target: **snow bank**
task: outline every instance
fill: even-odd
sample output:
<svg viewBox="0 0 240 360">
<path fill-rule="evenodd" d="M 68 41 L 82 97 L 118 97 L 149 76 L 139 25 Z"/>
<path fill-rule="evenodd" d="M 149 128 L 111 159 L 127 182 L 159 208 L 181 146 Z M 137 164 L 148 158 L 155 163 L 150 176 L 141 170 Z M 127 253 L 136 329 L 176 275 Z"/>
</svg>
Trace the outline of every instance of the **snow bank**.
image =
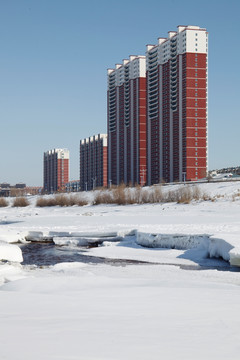
<svg viewBox="0 0 240 360">
<path fill-rule="evenodd" d="M 22 252 L 20 248 L 16 245 L 9 244 L 5 242 L 1 241 L 0 242 L 0 260 L 3 260 L 15 262 L 21 262 L 23 261 Z"/>
<path fill-rule="evenodd" d="M 209 238 L 209 235 L 194 235 L 172 234 L 153 234 L 138 232 L 137 235 L 137 244 L 145 247 L 158 248 L 168 248 L 181 250 L 184 249 L 188 249 L 197 248 L 200 244 L 204 246 L 206 242 Z"/>
<path fill-rule="evenodd" d="M 54 236 L 61 237 L 66 237 L 70 236 L 70 232 L 62 231 L 49 231 L 48 235 L 52 237 L 56 237 Z"/>
<path fill-rule="evenodd" d="M 47 242 L 52 241 L 52 236 L 48 234 L 46 235 L 42 233 L 44 232 L 38 231 L 29 231 L 25 238 L 27 241 L 42 242 Z"/>
<path fill-rule="evenodd" d="M 24 232 L 20 232 L 15 230 L 11 230 L 10 229 L 6 230 L 1 230 L 0 233 L 0 241 L 7 243 L 14 243 L 21 242 L 25 242 L 25 237 L 26 233 Z"/>
<path fill-rule="evenodd" d="M 56 231 L 50 231 L 45 234 L 41 231 L 29 231 L 25 237 L 26 241 L 42 242 L 46 242 L 53 241 L 57 245 L 70 245 L 85 246 L 93 244 L 101 244 L 105 241 L 112 242 L 117 242 L 122 240 L 126 236 L 132 236 L 136 234 L 136 230 L 127 230 L 119 232 L 113 231 L 105 231 L 96 232 L 92 231 L 84 232 L 78 232 Z"/>
<path fill-rule="evenodd" d="M 229 254 L 230 256 L 230 263 L 231 265 L 240 267 L 240 247 L 236 247 L 232 249 Z"/>
<path fill-rule="evenodd" d="M 110 242 L 117 242 L 122 240 L 122 237 L 117 236 L 115 237 L 94 237 L 88 236 L 90 237 L 85 236 L 81 237 L 82 236 L 57 237 L 57 236 L 53 238 L 53 242 L 57 245 L 69 245 L 84 246 L 101 244 L 105 241 Z"/>
<path fill-rule="evenodd" d="M 70 245 L 83 246 L 87 246 L 89 243 L 87 238 L 69 237 L 60 237 L 56 236 L 53 238 L 53 242 L 57 245 Z"/>
<path fill-rule="evenodd" d="M 219 238 L 216 238 L 206 234 L 200 235 L 198 234 L 194 235 L 172 234 L 157 234 L 138 232 L 136 242 L 140 245 L 145 247 L 154 248 L 165 248 L 182 250 L 186 250 L 196 248 L 202 249 L 206 250 L 206 256 L 213 258 L 223 258 L 224 260 L 229 261 L 231 265 L 240 266 L 240 246 L 234 246 L 234 241 L 231 242 L 231 238 L 227 240 Z"/>
<path fill-rule="evenodd" d="M 231 260 L 230 259 L 230 250 L 233 249 L 233 245 L 222 239 L 216 238 L 211 238 L 209 242 L 208 251 L 209 258 L 210 257 L 216 257 L 216 258 L 220 257 L 227 261 Z"/>
<path fill-rule="evenodd" d="M 25 273 L 24 273 L 21 265 L 17 263 L 12 264 L 6 263 L 5 264 L 1 264 L 0 269 L 0 286 L 1 286 L 12 281 L 15 281 L 24 277 L 25 277 Z"/>
<path fill-rule="evenodd" d="M 112 238 L 118 236 L 118 233 L 115 231 L 107 232 L 91 232 L 87 231 L 89 232 L 72 232 L 71 231 L 70 236 L 83 237 L 103 238 L 110 237 Z"/>
<path fill-rule="evenodd" d="M 55 265 L 51 267 L 52 270 L 56 272 L 71 272 L 69 271 L 85 268 L 89 265 L 79 262 L 73 262 L 71 263 L 60 263 Z"/>
</svg>

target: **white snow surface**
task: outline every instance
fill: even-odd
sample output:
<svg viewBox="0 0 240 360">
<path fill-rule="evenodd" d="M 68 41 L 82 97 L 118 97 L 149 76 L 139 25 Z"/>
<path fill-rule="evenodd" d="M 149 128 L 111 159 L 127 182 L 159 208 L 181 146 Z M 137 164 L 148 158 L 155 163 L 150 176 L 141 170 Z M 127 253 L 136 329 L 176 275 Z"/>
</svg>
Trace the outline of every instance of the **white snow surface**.
<svg viewBox="0 0 240 360">
<path fill-rule="evenodd" d="M 17 246 L 12 244 L 5 243 L 7 242 L 0 241 L 0 260 L 3 260 L 15 262 L 22 262 L 23 260 L 21 249 Z"/>
<path fill-rule="evenodd" d="M 31 205 L 25 208 L 0 208 L 0 259 L 10 261 L 0 263 L 0 359 L 13 360 L 53 360 L 57 359 L 72 360 L 112 360 L 129 359 L 133 360 L 182 359 L 186 360 L 199 359 L 239 359 L 240 297 L 240 271 L 231 271 L 219 257 L 229 261 L 233 265 L 240 266 L 240 214 L 239 181 L 198 185 L 211 196 L 215 196 L 214 201 L 202 201 L 184 205 L 174 203 L 119 206 L 105 205 L 62 208 L 35 208 L 36 197 L 30 198 Z M 26 238 L 36 241 L 50 241 L 73 249 L 83 255 L 140 261 L 145 263 L 129 265 L 121 263 L 114 265 L 74 262 L 39 268 L 20 264 L 21 249 L 11 242 L 25 242 Z M 100 246 L 92 248 L 80 248 L 82 239 L 88 243 L 98 241 Z M 5 250 L 10 258 L 1 257 Z M 199 265 L 204 268 L 198 270 Z"/>
</svg>

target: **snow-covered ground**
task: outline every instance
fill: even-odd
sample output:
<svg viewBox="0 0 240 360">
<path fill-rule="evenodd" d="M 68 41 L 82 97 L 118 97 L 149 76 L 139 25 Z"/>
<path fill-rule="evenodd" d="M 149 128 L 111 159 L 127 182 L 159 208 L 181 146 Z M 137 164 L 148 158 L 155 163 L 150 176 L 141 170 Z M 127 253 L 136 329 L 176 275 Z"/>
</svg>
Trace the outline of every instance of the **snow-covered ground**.
<svg viewBox="0 0 240 360">
<path fill-rule="evenodd" d="M 195 201 L 190 204 L 179 204 L 173 203 L 118 206 L 114 205 L 100 205 L 96 206 L 40 208 L 35 207 L 36 198 L 30 198 L 31 205 L 25 208 L 0 208 L 0 258 L 9 261 L 0 263 L 0 358 L 9 360 L 22 359 L 81 359 L 85 360 L 144 359 L 229 359 L 234 360 L 239 358 L 240 316 L 239 312 L 240 294 L 240 271 L 220 259 L 210 256 L 221 256 L 235 265 L 239 265 L 240 247 L 239 235 L 240 231 L 240 182 L 200 184 L 199 187 L 216 201 Z M 52 240 L 58 244 L 70 247 L 84 256 L 88 255 L 105 258 L 135 260 L 145 262 L 135 265 L 112 265 L 76 262 L 59 264 L 48 267 L 21 266 L 21 249 L 15 244 L 8 244 L 18 241 L 24 242 L 26 238 L 36 240 Z M 99 247 L 81 248 L 85 243 L 98 241 Z"/>
</svg>

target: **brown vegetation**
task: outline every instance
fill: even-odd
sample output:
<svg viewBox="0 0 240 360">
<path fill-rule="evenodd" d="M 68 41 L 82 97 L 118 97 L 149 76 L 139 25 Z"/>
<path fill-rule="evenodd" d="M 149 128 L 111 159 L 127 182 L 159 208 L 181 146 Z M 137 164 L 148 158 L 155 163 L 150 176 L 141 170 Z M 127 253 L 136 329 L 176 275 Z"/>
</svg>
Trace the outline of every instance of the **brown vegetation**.
<svg viewBox="0 0 240 360">
<path fill-rule="evenodd" d="M 164 191 L 161 185 L 149 187 L 148 189 L 137 186 L 133 188 L 127 187 L 123 185 L 106 190 L 99 191 L 95 196 L 94 205 L 103 204 L 116 204 L 118 205 L 135 204 L 158 203 L 175 202 L 183 204 L 188 204 L 192 201 L 205 200 L 211 200 L 211 198 L 205 194 L 202 193 L 198 186 L 189 186 L 185 185 L 181 187 L 177 187 L 174 190 Z"/>
<path fill-rule="evenodd" d="M 0 207 L 7 207 L 8 205 L 8 203 L 6 199 L 2 197 L 1 199 L 0 197 Z"/>
<path fill-rule="evenodd" d="M 12 206 L 15 207 L 25 207 L 29 205 L 29 202 L 27 198 L 25 197 L 16 197 L 13 202 Z"/>
<path fill-rule="evenodd" d="M 92 205 L 107 204 L 125 205 L 134 204 L 160 203 L 175 202 L 181 204 L 188 204 L 192 201 L 207 200 L 211 200 L 213 199 L 206 194 L 201 192 L 200 188 L 196 185 L 192 186 L 184 185 L 180 187 L 176 186 L 172 190 L 168 190 L 161 185 L 151 186 L 153 187 L 144 188 L 138 185 L 134 187 L 128 187 L 124 184 L 117 186 L 113 186 L 109 189 L 99 189 L 93 191 L 93 198 Z M 39 197 L 35 205 L 39 207 L 52 206 L 83 206 L 92 202 L 86 198 L 86 194 L 81 193 L 79 194 L 59 194 L 49 197 Z"/>
<path fill-rule="evenodd" d="M 73 205 L 79 206 L 83 206 L 88 204 L 88 202 L 84 199 L 82 198 L 78 195 L 73 195 L 59 194 L 52 197 L 41 197 L 37 199 L 36 206 L 38 207 L 42 207 L 61 206 L 61 207 L 68 206 L 75 206 Z"/>
</svg>

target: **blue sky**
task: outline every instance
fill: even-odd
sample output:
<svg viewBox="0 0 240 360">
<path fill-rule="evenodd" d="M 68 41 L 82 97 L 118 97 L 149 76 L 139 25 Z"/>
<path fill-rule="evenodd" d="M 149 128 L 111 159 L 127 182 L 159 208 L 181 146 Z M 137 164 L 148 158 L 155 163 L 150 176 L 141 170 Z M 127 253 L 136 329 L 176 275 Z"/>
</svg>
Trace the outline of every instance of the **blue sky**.
<svg viewBox="0 0 240 360">
<path fill-rule="evenodd" d="M 145 55 L 146 44 L 155 44 L 158 37 L 166 37 L 169 30 L 176 30 L 177 25 L 197 25 L 208 29 L 209 38 L 209 169 L 240 165 L 239 151 L 240 117 L 239 103 L 240 99 L 240 73 L 239 69 L 240 59 L 239 35 L 240 15 L 240 2 L 231 0 L 227 1 L 200 1 L 176 0 L 160 1 L 150 0 L 146 1 L 136 0 L 127 1 L 103 0 L 0 0 L 0 42 L 1 46 L 0 67 L 0 104 L 1 134 L 0 182 L 25 182 L 29 185 L 42 185 L 43 152 L 55 148 L 68 148 L 70 152 L 70 179 L 79 179 L 79 140 L 98 133 L 106 133 L 106 108 L 107 70 L 131 55 Z"/>
</svg>

